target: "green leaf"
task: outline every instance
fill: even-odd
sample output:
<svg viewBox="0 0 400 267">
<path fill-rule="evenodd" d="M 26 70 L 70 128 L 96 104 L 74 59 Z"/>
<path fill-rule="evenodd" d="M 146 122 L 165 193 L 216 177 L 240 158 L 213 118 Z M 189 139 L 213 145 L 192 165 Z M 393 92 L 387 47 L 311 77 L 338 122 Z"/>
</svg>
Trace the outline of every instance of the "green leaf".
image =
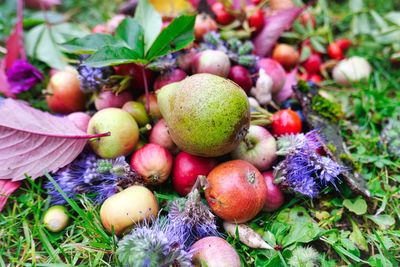
<svg viewBox="0 0 400 267">
<path fill-rule="evenodd" d="M 156 39 L 161 30 L 162 24 L 162 19 L 160 15 L 148 1 L 149 0 L 140 0 L 136 8 L 135 15 L 134 17 L 139 23 L 143 28 L 144 32 L 144 42 L 145 54 L 148 51 Z"/>
<path fill-rule="evenodd" d="M 150 61 L 158 57 L 163 56 L 171 52 L 179 50 L 185 47 L 189 44 L 194 40 L 194 25 L 196 16 L 181 16 L 174 19 L 160 34 L 155 41 L 146 55 L 146 59 Z"/>
<path fill-rule="evenodd" d="M 99 33 L 95 34 L 88 35 L 82 38 L 75 38 L 62 44 L 63 49 L 67 51 L 67 52 L 81 54 L 90 54 L 95 52 L 101 48 L 105 46 L 110 46 L 115 45 L 117 41 L 116 41 L 114 37 L 108 34 L 97 34 Z"/>
<path fill-rule="evenodd" d="M 353 230 L 349 237 L 351 241 L 353 241 L 360 249 L 368 252 L 368 247 L 367 242 L 359 228 L 355 222 L 351 219 L 350 218 Z"/>
<path fill-rule="evenodd" d="M 392 11 L 385 15 L 385 18 L 389 21 L 398 26 L 400 26 L 400 12 L 398 11 Z"/>
<path fill-rule="evenodd" d="M 140 56 L 142 59 L 144 56 L 144 31 L 141 25 L 135 20 L 130 18 L 125 18 L 119 25 L 116 30 L 115 35 L 118 38 L 122 40 L 126 43 L 127 47 L 137 52 Z"/>
<path fill-rule="evenodd" d="M 326 53 L 326 50 L 324 46 L 320 41 L 319 39 L 314 36 L 312 36 L 311 38 L 310 36 L 310 41 L 313 48 L 317 51 L 321 53 Z"/>
<path fill-rule="evenodd" d="M 380 228 L 385 230 L 389 228 L 391 226 L 395 224 L 395 220 L 392 216 L 388 215 L 384 214 L 386 215 L 367 215 L 367 219 L 368 218 L 378 225 L 379 225 Z"/>
<path fill-rule="evenodd" d="M 349 6 L 352 12 L 355 13 L 362 11 L 362 10 L 364 7 L 364 5 L 363 0 L 350 0 L 349 2 Z"/>
<path fill-rule="evenodd" d="M 358 215 L 362 215 L 366 213 L 367 209 L 367 205 L 365 200 L 360 197 L 356 198 L 358 199 L 349 200 L 351 199 L 345 199 L 343 202 L 343 206 L 345 207 L 350 211 Z"/>
<path fill-rule="evenodd" d="M 86 60 L 85 59 L 85 64 L 92 67 L 101 67 L 106 66 L 123 64 L 130 63 L 145 63 L 141 59 L 139 54 L 135 51 L 123 46 L 106 46 L 100 49 Z"/>
</svg>

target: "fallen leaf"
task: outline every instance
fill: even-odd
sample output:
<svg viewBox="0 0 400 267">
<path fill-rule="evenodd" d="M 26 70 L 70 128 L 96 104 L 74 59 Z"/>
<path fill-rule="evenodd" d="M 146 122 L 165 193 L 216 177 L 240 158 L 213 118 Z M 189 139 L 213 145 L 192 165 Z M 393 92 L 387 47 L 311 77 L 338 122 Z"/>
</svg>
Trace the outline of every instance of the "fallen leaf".
<svg viewBox="0 0 400 267">
<path fill-rule="evenodd" d="M 291 72 L 286 75 L 286 79 L 283 88 L 275 95 L 273 95 L 273 98 L 275 102 L 279 104 L 283 102 L 289 98 L 293 95 L 293 85 L 294 87 L 297 83 L 297 77 L 296 79 L 297 73 L 297 67 L 291 71 Z"/>
<path fill-rule="evenodd" d="M 14 182 L 9 179 L 5 180 L 0 180 L 0 212 L 1 212 L 9 196 L 17 189 L 18 189 L 21 184 L 21 182 Z"/>
<path fill-rule="evenodd" d="M 93 135 L 89 135 L 77 128 L 70 120 L 65 117 L 58 117 L 42 111 L 33 108 L 24 102 L 11 99 L 0 99 L 0 142 L 0 179 L 11 179 L 14 181 L 24 180 L 27 175 L 34 179 L 43 175 L 47 172 L 54 172 L 70 163 L 82 152 L 88 138 L 97 138 L 109 135 L 109 133 Z"/>
<path fill-rule="evenodd" d="M 276 42 L 284 31 L 290 28 L 293 23 L 297 17 L 304 9 L 299 7 L 295 7 L 280 11 L 273 15 L 265 18 L 265 25 L 261 31 L 254 39 L 255 51 L 258 56 L 265 56 L 270 53 Z"/>
<path fill-rule="evenodd" d="M 349 199 L 345 199 L 343 202 L 343 206 L 347 208 L 350 211 L 358 215 L 362 215 L 366 213 L 367 211 L 367 204 L 365 200 L 363 198 L 359 197 L 358 198 L 353 200 Z"/>
</svg>

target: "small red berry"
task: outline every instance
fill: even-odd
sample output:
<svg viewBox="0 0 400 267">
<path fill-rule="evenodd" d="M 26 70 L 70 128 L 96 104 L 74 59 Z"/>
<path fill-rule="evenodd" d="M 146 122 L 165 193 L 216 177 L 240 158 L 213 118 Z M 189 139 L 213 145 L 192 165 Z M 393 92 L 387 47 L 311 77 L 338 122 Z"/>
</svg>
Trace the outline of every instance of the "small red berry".
<svg viewBox="0 0 400 267">
<path fill-rule="evenodd" d="M 322 80 L 321 76 L 317 74 L 313 74 L 309 76 L 311 77 L 308 79 L 316 84 L 319 84 Z"/>
<path fill-rule="evenodd" d="M 316 53 L 312 53 L 307 60 L 303 62 L 303 66 L 307 72 L 308 74 L 319 73 L 321 64 L 322 64 L 322 60 L 320 55 Z"/>
<path fill-rule="evenodd" d="M 336 42 L 329 44 L 327 51 L 330 58 L 338 60 L 340 60 L 344 58 L 342 49 L 340 47 Z"/>
<path fill-rule="evenodd" d="M 216 16 L 216 20 L 219 24 L 226 25 L 230 23 L 234 20 L 234 17 L 226 11 L 225 6 L 220 2 L 215 2 L 211 7 L 211 9 Z"/>
<path fill-rule="evenodd" d="M 344 51 L 345 51 L 352 45 L 352 41 L 348 39 L 344 38 L 340 39 L 338 39 L 334 42 Z"/>
<path fill-rule="evenodd" d="M 259 9 L 248 18 L 248 22 L 250 27 L 255 28 L 256 33 L 257 32 L 261 30 L 263 28 L 264 24 L 264 13 L 262 9 Z"/>
</svg>

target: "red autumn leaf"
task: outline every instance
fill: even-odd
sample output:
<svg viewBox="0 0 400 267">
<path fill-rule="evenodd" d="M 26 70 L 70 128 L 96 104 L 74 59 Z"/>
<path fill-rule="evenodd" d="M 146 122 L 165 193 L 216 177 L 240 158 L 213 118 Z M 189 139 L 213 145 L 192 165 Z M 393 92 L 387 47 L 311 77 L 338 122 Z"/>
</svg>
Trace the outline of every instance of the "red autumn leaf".
<svg viewBox="0 0 400 267">
<path fill-rule="evenodd" d="M 297 84 L 297 67 L 290 72 L 291 73 L 286 74 L 286 79 L 283 87 L 277 94 L 273 96 L 274 101 L 279 104 L 283 102 L 292 96 L 293 92 L 293 86 Z"/>
<path fill-rule="evenodd" d="M 9 196 L 17 189 L 18 189 L 21 184 L 21 182 L 14 182 L 8 179 L 6 180 L 0 180 L 0 211 L 2 210 Z"/>
<path fill-rule="evenodd" d="M 18 181 L 24 179 L 27 175 L 34 179 L 43 175 L 47 172 L 54 172 L 72 162 L 82 151 L 88 139 L 93 138 L 97 138 L 109 135 L 110 133 L 94 135 L 89 135 L 77 128 L 70 120 L 65 117 L 58 117 L 31 107 L 24 102 L 11 99 L 4 99 L 0 101 L 0 163 L 0 179 L 12 179 L 12 181 Z"/>
<path fill-rule="evenodd" d="M 272 49 L 281 35 L 285 30 L 289 29 L 297 17 L 304 9 L 299 7 L 295 7 L 280 11 L 274 15 L 265 18 L 265 25 L 262 30 L 254 39 L 255 51 L 258 56 L 265 56 L 270 53 Z"/>
</svg>

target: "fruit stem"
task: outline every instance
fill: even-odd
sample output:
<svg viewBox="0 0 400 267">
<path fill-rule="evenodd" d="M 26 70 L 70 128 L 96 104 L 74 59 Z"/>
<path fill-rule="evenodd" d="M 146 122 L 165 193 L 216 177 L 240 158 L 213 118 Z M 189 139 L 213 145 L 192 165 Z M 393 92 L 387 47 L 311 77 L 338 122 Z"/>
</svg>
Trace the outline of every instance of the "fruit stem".
<svg viewBox="0 0 400 267">
<path fill-rule="evenodd" d="M 146 124 L 146 125 L 140 128 L 139 130 L 140 134 L 144 134 L 151 130 L 152 128 L 151 124 Z"/>
<path fill-rule="evenodd" d="M 150 107 L 149 94 L 149 90 L 146 76 L 145 69 L 146 66 L 141 66 L 141 69 L 143 81 L 145 89 L 146 103 L 146 111 L 149 115 L 150 113 Z"/>
<path fill-rule="evenodd" d="M 260 107 L 253 107 L 257 110 L 255 112 L 251 112 L 251 123 L 252 125 L 267 126 L 271 124 L 272 122 L 272 118 L 273 114 L 266 110 Z"/>
</svg>

